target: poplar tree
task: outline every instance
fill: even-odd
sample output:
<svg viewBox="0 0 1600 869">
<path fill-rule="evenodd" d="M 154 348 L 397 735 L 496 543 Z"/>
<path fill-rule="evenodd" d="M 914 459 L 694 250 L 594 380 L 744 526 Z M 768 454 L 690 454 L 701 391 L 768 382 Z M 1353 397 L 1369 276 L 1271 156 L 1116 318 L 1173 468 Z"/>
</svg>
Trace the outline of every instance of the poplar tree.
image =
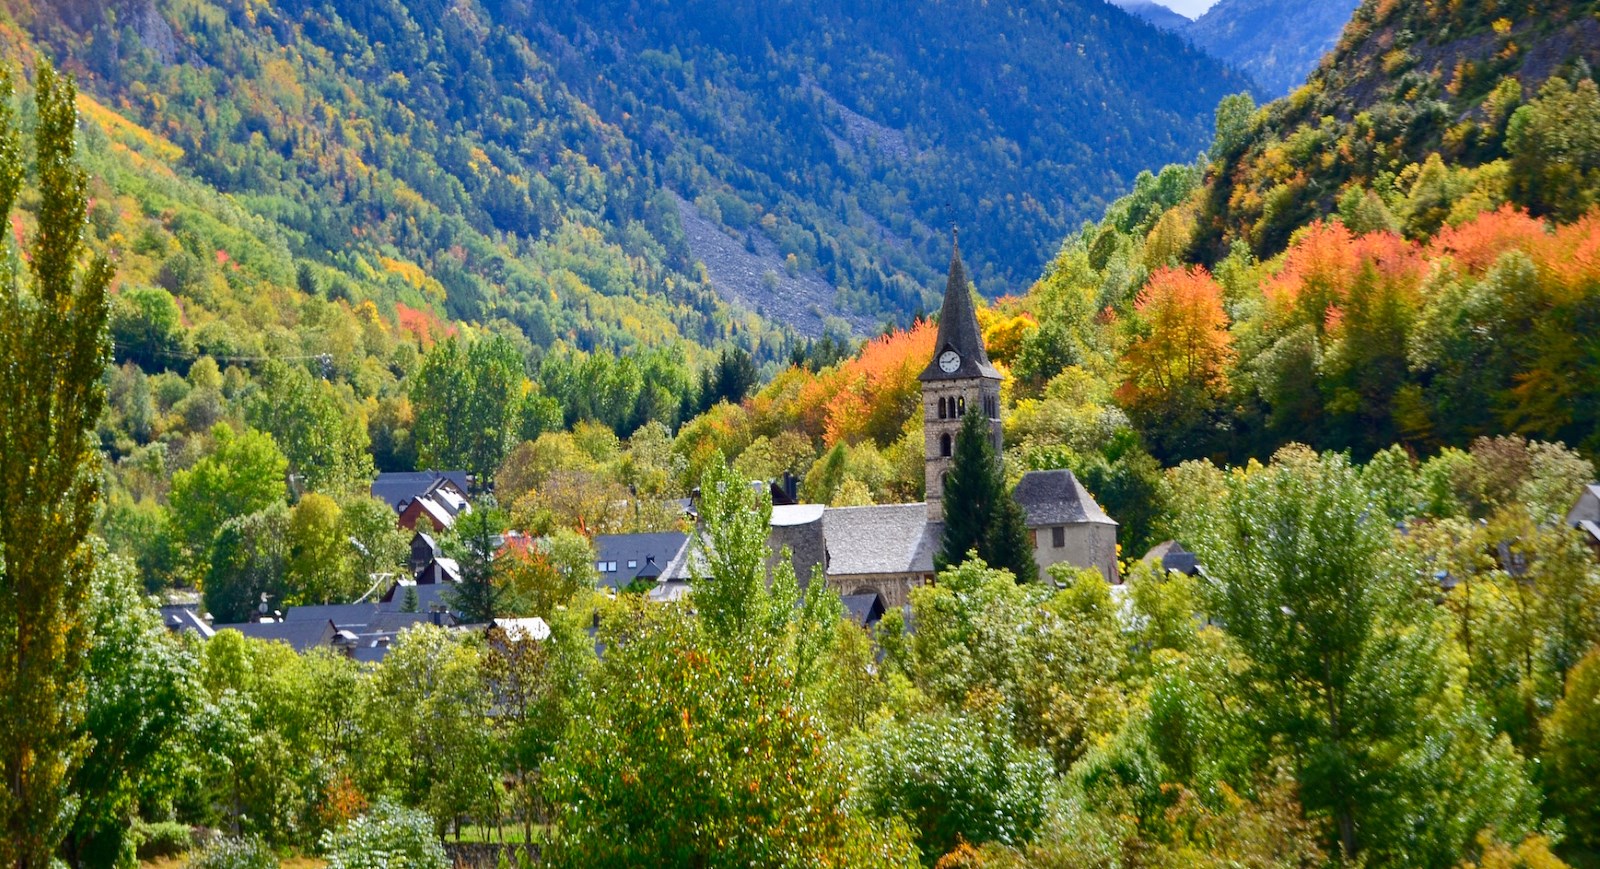
<svg viewBox="0 0 1600 869">
<path fill-rule="evenodd" d="M 990 439 L 989 424 L 982 413 L 968 413 L 955 441 L 951 470 L 944 488 L 944 530 L 942 550 L 936 560 L 940 569 L 963 563 L 972 550 L 989 566 L 1009 570 L 1019 582 L 1033 581 L 1038 575 L 1027 536 L 1025 516 L 1008 489 L 1003 468 Z"/>
<path fill-rule="evenodd" d="M 101 375 L 109 357 L 107 288 L 113 272 L 108 260 L 88 254 L 84 236 L 88 179 L 75 162 L 75 86 L 42 62 L 36 76 L 37 127 L 35 136 L 39 194 L 37 229 L 25 257 L 8 245 L 0 257 L 0 345 L 6 355 L 0 367 L 0 698 L 0 864 L 26 869 L 47 867 L 66 829 L 69 777 L 84 749 L 79 727 L 84 708 L 85 608 L 95 556 L 85 542 L 99 497 L 99 459 L 92 430 L 104 403 Z M 10 76 L 0 70 L 0 218 L 8 217 L 21 189 L 24 162 Z"/>
</svg>

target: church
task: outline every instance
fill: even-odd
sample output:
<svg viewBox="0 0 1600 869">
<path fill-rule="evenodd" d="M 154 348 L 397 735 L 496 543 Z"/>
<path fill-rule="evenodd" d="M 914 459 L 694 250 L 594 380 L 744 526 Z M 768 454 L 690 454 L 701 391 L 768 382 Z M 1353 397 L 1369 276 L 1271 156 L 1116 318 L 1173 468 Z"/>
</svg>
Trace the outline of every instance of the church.
<svg viewBox="0 0 1600 869">
<path fill-rule="evenodd" d="M 1001 375 L 988 358 L 958 247 L 953 251 L 933 355 L 921 376 L 925 457 L 925 503 L 835 508 L 812 504 L 774 506 L 769 539 L 775 559 L 787 546 L 797 575 L 804 583 L 819 565 L 827 582 L 847 598 L 876 594 L 886 608 L 906 605 L 910 589 L 934 580 L 934 558 L 942 547 L 944 482 L 951 466 L 955 438 L 967 413 L 984 413 L 997 456 L 1003 447 L 1000 392 Z M 1040 574 L 1057 562 L 1096 568 L 1111 582 L 1118 582 L 1117 527 L 1068 469 L 1024 473 L 1013 494 L 1025 513 Z"/>
</svg>

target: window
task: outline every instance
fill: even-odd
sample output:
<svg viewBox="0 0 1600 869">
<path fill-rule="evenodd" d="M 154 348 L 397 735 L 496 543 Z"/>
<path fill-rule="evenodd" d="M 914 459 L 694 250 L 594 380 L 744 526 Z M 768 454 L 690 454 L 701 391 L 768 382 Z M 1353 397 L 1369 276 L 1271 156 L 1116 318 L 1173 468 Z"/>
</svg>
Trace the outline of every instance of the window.
<svg viewBox="0 0 1600 869">
<path fill-rule="evenodd" d="M 633 569 L 637 568 L 638 564 L 637 560 L 630 560 L 627 562 L 627 566 L 629 569 Z"/>
<path fill-rule="evenodd" d="M 941 457 L 950 457 L 952 454 L 952 447 L 951 436 L 947 433 L 940 435 L 940 453 Z"/>
<path fill-rule="evenodd" d="M 1055 549 L 1064 548 L 1065 544 L 1065 530 L 1063 526 L 1054 526 L 1052 529 L 1052 544 Z"/>
<path fill-rule="evenodd" d="M 938 419 L 947 419 L 947 399 L 941 396 L 938 400 Z"/>
<path fill-rule="evenodd" d="M 965 399 L 964 396 L 957 399 L 957 410 L 956 415 L 959 417 L 964 416 L 966 411 Z"/>
</svg>

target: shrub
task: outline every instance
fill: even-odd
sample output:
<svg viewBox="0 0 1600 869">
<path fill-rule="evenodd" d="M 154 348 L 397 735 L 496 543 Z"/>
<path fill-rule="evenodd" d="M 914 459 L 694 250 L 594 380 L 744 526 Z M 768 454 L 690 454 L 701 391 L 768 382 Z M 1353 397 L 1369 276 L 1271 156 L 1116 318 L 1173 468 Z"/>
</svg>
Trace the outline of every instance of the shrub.
<svg viewBox="0 0 1600 869">
<path fill-rule="evenodd" d="M 216 840 L 194 855 L 186 865 L 188 869 L 279 869 L 279 859 L 264 842 L 255 838 L 235 839 L 231 837 Z"/>
<path fill-rule="evenodd" d="M 319 844 L 328 860 L 330 869 L 448 869 L 450 863 L 434 832 L 434 823 L 426 813 L 398 806 L 386 800 L 380 800 L 369 813 L 353 820 L 341 830 L 324 832 Z"/>
<path fill-rule="evenodd" d="M 191 829 L 188 825 L 174 822 L 141 823 L 135 826 L 134 831 L 138 858 L 142 861 L 179 855 L 189 851 L 193 844 L 193 837 Z"/>
</svg>

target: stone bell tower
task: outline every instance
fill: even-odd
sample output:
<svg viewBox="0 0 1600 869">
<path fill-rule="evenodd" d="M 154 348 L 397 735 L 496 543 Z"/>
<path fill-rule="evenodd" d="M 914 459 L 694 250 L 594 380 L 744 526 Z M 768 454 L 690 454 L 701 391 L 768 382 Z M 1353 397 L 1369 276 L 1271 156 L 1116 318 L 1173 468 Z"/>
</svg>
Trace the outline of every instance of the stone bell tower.
<svg viewBox="0 0 1600 869">
<path fill-rule="evenodd" d="M 1000 393 L 1001 377 L 987 356 L 970 293 L 969 282 L 955 242 L 939 322 L 933 358 L 920 376 L 923 395 L 926 468 L 925 498 L 930 521 L 943 521 L 944 480 L 951 466 L 955 440 L 967 413 L 982 413 L 987 421 L 997 456 L 1001 450 Z"/>
</svg>

